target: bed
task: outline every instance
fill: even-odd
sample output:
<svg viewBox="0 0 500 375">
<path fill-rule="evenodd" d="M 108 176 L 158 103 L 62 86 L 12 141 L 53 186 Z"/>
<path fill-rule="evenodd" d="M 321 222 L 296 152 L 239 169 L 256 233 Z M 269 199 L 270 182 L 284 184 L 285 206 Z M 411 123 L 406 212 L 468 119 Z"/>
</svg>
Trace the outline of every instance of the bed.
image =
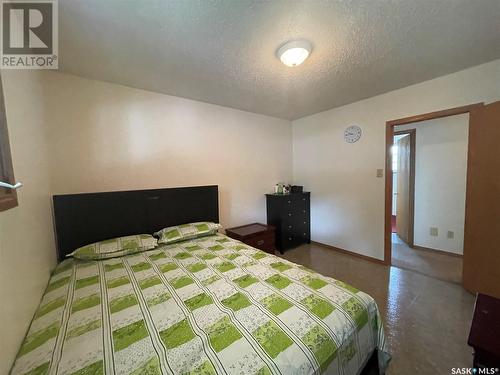
<svg viewBox="0 0 500 375">
<path fill-rule="evenodd" d="M 387 363 L 383 327 L 376 303 L 370 296 L 344 283 L 251 247 L 219 233 L 163 246 L 137 254 L 97 261 L 85 261 L 64 257 L 77 247 L 100 240 L 136 233 L 152 233 L 166 226 L 199 221 L 218 222 L 218 186 L 198 187 L 54 196 L 54 213 L 59 263 L 52 275 L 12 369 L 12 374 L 309 374 L 317 373 L 360 374 L 379 367 L 382 373 Z"/>
</svg>

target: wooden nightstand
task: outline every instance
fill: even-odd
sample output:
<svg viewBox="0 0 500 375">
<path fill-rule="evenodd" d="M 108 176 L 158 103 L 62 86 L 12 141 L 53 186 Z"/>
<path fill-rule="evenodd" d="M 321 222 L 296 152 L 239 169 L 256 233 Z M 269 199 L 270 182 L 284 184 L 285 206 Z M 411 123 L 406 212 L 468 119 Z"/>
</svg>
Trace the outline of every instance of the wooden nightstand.
<svg viewBox="0 0 500 375">
<path fill-rule="evenodd" d="M 226 235 L 230 237 L 238 240 L 253 247 L 260 249 L 271 254 L 274 254 L 275 246 L 275 229 L 273 226 L 256 223 L 246 225 L 227 229 L 226 230 Z"/>
<path fill-rule="evenodd" d="M 496 368 L 500 367 L 500 300 L 483 294 L 478 294 L 476 301 L 474 314 L 471 327 L 468 341 L 468 345 L 474 347 L 474 359 L 473 366 L 480 369 L 485 368 Z"/>
</svg>

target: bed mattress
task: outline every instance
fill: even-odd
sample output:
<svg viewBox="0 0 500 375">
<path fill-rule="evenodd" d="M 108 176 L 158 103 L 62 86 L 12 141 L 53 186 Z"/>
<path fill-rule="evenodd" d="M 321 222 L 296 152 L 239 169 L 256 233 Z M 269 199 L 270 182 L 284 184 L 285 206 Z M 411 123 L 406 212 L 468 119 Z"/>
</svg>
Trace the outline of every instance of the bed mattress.
<svg viewBox="0 0 500 375">
<path fill-rule="evenodd" d="M 328 373 L 333 374 L 358 374 L 374 350 L 385 351 L 383 328 L 376 303 L 370 296 L 340 281 L 323 276 L 308 269 L 251 247 L 223 235 L 218 234 L 161 247 L 137 254 L 99 261 L 84 261 L 69 259 L 59 264 L 51 278 L 12 369 L 13 374 L 290 374 Z"/>
</svg>

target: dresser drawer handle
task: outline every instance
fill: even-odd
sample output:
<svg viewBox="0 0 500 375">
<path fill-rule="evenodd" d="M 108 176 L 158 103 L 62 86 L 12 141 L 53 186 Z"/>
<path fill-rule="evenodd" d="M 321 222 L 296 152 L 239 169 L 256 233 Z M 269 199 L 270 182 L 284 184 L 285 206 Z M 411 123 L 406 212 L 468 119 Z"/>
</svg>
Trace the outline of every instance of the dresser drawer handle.
<svg viewBox="0 0 500 375">
<path fill-rule="evenodd" d="M 305 221 L 302 223 L 307 224 L 307 222 Z"/>
<path fill-rule="evenodd" d="M 290 229 L 293 227 L 290 225 L 287 227 Z"/>
<path fill-rule="evenodd" d="M 291 200 L 288 200 L 288 204 L 291 204 Z"/>
<path fill-rule="evenodd" d="M 291 241 L 292 239 L 292 237 L 288 237 L 288 240 Z"/>
<path fill-rule="evenodd" d="M 288 216 L 291 217 L 293 215 L 290 213 L 288 213 Z"/>
<path fill-rule="evenodd" d="M 304 201 L 307 199 L 303 198 L 301 199 Z"/>
<path fill-rule="evenodd" d="M 308 234 L 304 233 L 302 234 L 305 236 Z"/>
<path fill-rule="evenodd" d="M 306 213 L 306 210 L 303 210 L 303 213 Z"/>
<path fill-rule="evenodd" d="M 259 240 L 258 242 L 257 240 L 257 245 L 263 245 L 265 241 L 263 240 Z"/>
</svg>

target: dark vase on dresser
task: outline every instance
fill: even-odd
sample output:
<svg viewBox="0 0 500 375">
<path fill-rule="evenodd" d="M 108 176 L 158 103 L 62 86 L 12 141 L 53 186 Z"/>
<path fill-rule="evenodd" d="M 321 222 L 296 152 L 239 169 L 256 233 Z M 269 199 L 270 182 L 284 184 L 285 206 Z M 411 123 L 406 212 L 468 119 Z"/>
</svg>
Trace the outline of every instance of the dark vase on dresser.
<svg viewBox="0 0 500 375">
<path fill-rule="evenodd" d="M 301 192 L 303 193 L 279 194 L 266 194 L 267 208 L 267 224 L 276 227 L 276 247 L 282 254 L 284 250 L 306 243 L 310 243 L 310 192 Z"/>
</svg>

